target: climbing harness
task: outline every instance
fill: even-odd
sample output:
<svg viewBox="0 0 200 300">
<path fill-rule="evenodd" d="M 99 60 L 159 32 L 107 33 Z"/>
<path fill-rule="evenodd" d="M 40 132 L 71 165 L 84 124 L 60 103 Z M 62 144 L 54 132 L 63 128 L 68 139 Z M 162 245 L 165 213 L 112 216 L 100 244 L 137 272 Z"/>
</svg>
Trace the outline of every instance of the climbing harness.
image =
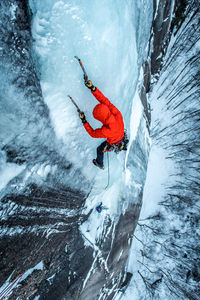
<svg viewBox="0 0 200 300">
<path fill-rule="evenodd" d="M 104 152 L 108 152 L 113 151 L 117 154 L 121 151 L 123 150 L 126 151 L 127 149 L 127 145 L 129 141 L 128 138 L 126 129 L 124 132 L 124 135 L 123 139 L 115 143 L 114 142 L 111 146 L 108 142 L 107 144 L 105 148 L 104 147 Z"/>
<path fill-rule="evenodd" d="M 78 61 L 81 68 L 83 72 L 84 76 L 82 77 L 84 77 L 84 81 L 87 81 L 88 80 L 88 76 L 86 72 L 82 62 L 80 58 L 78 56 L 74 56 Z"/>
</svg>

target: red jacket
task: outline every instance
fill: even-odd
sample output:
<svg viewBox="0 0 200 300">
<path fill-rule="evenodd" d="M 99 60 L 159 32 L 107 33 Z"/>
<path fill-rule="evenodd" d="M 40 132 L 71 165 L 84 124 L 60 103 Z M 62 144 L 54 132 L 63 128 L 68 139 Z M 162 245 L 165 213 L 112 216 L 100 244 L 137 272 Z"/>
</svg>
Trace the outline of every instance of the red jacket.
<svg viewBox="0 0 200 300">
<path fill-rule="evenodd" d="M 92 93 L 100 103 L 100 104 L 96 105 L 93 111 L 93 114 L 94 118 L 95 118 L 103 123 L 102 127 L 98 129 L 93 129 L 88 122 L 84 124 L 84 127 L 91 137 L 96 138 L 107 138 L 107 143 L 111 144 L 115 143 L 123 139 L 124 135 L 124 127 L 123 118 L 121 112 L 102 94 L 96 87 L 96 90 Z"/>
</svg>

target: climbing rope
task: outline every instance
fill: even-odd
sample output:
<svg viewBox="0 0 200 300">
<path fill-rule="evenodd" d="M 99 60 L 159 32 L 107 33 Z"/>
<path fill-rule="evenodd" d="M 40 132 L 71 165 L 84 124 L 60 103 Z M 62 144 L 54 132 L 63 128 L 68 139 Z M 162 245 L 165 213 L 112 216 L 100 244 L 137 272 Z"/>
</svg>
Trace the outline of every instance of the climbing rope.
<svg viewBox="0 0 200 300">
<path fill-rule="evenodd" d="M 106 190 L 109 186 L 110 177 L 109 164 L 109 155 L 107 151 L 107 156 L 108 170 L 108 182 L 105 188 Z"/>
</svg>

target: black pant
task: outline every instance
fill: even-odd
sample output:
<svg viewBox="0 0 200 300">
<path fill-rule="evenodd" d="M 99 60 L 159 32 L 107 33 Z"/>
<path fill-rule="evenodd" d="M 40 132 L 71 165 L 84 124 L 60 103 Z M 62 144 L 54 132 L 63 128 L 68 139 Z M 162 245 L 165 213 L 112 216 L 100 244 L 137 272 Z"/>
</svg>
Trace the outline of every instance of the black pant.
<svg viewBox="0 0 200 300">
<path fill-rule="evenodd" d="M 97 148 L 97 156 L 96 160 L 99 165 L 103 166 L 103 157 L 104 153 L 103 151 L 106 145 L 107 145 L 107 141 L 104 141 L 104 142 L 100 144 Z"/>
</svg>

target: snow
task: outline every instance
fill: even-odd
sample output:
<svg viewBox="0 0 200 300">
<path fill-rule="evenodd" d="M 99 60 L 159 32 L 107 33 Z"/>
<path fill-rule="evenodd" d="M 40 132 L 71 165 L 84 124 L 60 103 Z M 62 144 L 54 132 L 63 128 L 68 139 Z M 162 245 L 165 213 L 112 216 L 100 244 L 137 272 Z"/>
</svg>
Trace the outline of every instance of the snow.
<svg viewBox="0 0 200 300">
<path fill-rule="evenodd" d="M 145 219 L 159 211 L 160 211 L 159 202 L 162 201 L 164 196 L 166 192 L 166 187 L 168 183 L 172 178 L 169 179 L 169 174 L 173 174 L 175 169 L 174 163 L 170 160 L 166 158 L 168 153 L 167 151 L 158 145 L 150 139 L 151 147 L 149 157 L 147 170 L 146 179 L 143 192 L 143 199 L 142 208 L 140 214 L 139 222 Z M 140 264 L 137 259 L 140 259 L 143 246 L 141 241 L 143 241 L 143 237 L 140 231 L 140 228 L 137 227 L 135 231 L 134 236 L 131 247 L 128 261 L 127 266 L 127 271 L 133 274 L 131 281 L 127 289 L 120 299 L 125 300 L 133 300 L 131 299 L 137 300 L 141 299 L 141 291 L 143 288 L 143 283 L 142 279 L 138 274 L 138 270 L 140 270 Z M 154 101 L 156 104 L 152 114 L 152 123 L 157 122 L 157 116 L 163 115 L 163 106 L 156 102 L 156 97 Z M 170 124 L 170 115 L 165 114 L 162 120 L 165 125 L 166 126 Z"/>
<path fill-rule="evenodd" d="M 12 3 L 10 9 L 12 17 L 12 20 L 15 20 L 16 19 L 16 15 L 15 17 L 17 6 L 16 5 Z"/>
<path fill-rule="evenodd" d="M 166 191 L 166 186 L 169 180 L 169 174 L 172 174 L 174 171 L 174 166 L 172 162 L 166 158 L 167 152 L 162 148 L 156 145 L 152 145 L 150 152 L 148 164 L 146 181 L 144 187 L 143 202 L 139 220 L 139 222 L 160 211 L 159 202 L 162 201 Z M 142 280 L 140 276 L 138 276 L 137 270 L 140 270 L 140 264 L 138 261 L 139 257 L 140 259 L 142 247 L 141 240 L 143 241 L 143 237 L 140 232 L 140 228 L 137 227 L 134 234 L 134 238 L 131 246 L 130 253 L 127 266 L 127 271 L 132 273 L 133 277 L 127 289 L 121 299 L 124 300 L 132 300 L 134 296 L 134 300 L 141 299 L 141 289 L 143 289 L 143 284 Z M 172 219 L 171 222 L 175 222 Z M 175 223 L 177 224 L 177 219 Z"/>
<path fill-rule="evenodd" d="M 143 198 L 143 203 L 140 215 L 140 219 L 144 219 L 156 212 L 159 203 L 164 197 L 169 174 L 174 173 L 174 166 L 171 161 L 166 159 L 167 153 L 164 149 L 156 145 L 152 145 L 149 157 L 147 172 L 146 182 L 145 182 Z"/>
<path fill-rule="evenodd" d="M 56 274 L 54 274 L 48 278 L 47 279 L 50 284 L 54 283 L 53 282 L 53 280 Z"/>
<path fill-rule="evenodd" d="M 37 265 L 32 268 L 28 269 L 23 275 L 21 279 L 21 281 L 25 280 L 30 274 L 33 274 L 31 273 L 35 270 L 43 270 L 44 266 L 43 261 L 40 261 Z"/>
<path fill-rule="evenodd" d="M 4 187 L 5 188 L 9 181 L 10 181 L 15 177 L 21 173 L 25 168 L 25 165 L 19 165 L 12 163 L 4 163 L 4 164 L 0 166 L 0 189 L 1 191 Z"/>
<path fill-rule="evenodd" d="M 138 130 L 142 116 L 143 112 L 143 108 L 138 92 L 138 90 L 136 90 L 135 97 L 134 95 L 133 102 L 131 115 L 130 122 L 130 137 L 127 154 L 126 158 L 128 158 L 128 155 L 133 141 L 135 140 Z M 127 163 L 127 160 L 126 161 Z"/>
</svg>

